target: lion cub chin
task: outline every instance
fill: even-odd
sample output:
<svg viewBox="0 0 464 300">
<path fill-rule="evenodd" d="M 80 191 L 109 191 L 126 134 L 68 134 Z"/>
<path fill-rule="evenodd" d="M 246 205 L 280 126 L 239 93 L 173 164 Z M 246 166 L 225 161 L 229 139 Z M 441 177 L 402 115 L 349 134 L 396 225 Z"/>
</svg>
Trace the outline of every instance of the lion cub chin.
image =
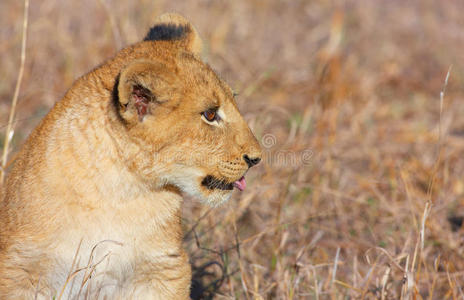
<svg viewBox="0 0 464 300">
<path fill-rule="evenodd" d="M 237 108 L 231 89 L 200 58 L 202 43 L 194 27 L 180 15 L 167 14 L 160 16 L 143 41 L 122 50 L 113 58 L 77 80 L 62 100 L 58 102 L 30 136 L 16 157 L 2 191 L 0 206 L 0 299 L 77 299 L 81 298 L 138 299 L 188 299 L 191 277 L 189 261 L 182 248 L 181 211 L 182 195 L 187 194 L 211 205 L 216 205 L 228 199 L 234 187 L 242 191 L 246 188 L 245 173 L 260 161 L 262 150 Z"/>
</svg>

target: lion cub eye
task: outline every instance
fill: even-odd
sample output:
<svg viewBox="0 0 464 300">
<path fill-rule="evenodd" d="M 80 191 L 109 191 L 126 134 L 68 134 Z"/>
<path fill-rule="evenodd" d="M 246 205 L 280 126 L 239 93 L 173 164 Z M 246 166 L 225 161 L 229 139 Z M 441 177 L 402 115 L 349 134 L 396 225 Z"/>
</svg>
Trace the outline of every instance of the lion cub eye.
<svg viewBox="0 0 464 300">
<path fill-rule="evenodd" d="M 220 118 L 217 113 L 217 109 L 215 108 L 213 109 L 209 109 L 203 112 L 202 115 L 206 120 L 206 121 L 210 122 L 219 121 L 220 119 Z"/>
</svg>

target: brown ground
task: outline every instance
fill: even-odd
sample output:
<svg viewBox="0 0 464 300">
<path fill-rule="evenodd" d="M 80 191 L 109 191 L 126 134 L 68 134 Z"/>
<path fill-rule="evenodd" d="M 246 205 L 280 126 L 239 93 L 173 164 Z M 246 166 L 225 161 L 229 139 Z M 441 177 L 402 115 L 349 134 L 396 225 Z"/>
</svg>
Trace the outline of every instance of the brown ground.
<svg viewBox="0 0 464 300">
<path fill-rule="evenodd" d="M 464 216 L 464 35 L 464 1 L 411 0 L 371 1 L 282 1 L 152 1 L 83 0 L 79 1 L 31 0 L 25 73 L 20 91 L 13 148 L 17 148 L 40 119 L 71 85 L 73 80 L 115 53 L 120 48 L 141 39 L 156 16 L 167 11 L 180 12 L 195 24 L 207 45 L 207 60 L 239 93 L 238 102 L 241 110 L 265 148 L 266 161 L 249 174 L 247 191 L 235 194 L 229 204 L 212 210 L 191 200 L 186 201 L 185 212 L 186 245 L 196 270 L 196 292 L 219 299 L 327 299 L 372 298 L 464 299 L 464 256 L 462 220 Z M 4 132 L 18 72 L 23 14 L 23 1 L 7 0 L 0 2 L 0 126 Z M 451 70 L 440 119 L 440 96 L 449 66 Z"/>
</svg>

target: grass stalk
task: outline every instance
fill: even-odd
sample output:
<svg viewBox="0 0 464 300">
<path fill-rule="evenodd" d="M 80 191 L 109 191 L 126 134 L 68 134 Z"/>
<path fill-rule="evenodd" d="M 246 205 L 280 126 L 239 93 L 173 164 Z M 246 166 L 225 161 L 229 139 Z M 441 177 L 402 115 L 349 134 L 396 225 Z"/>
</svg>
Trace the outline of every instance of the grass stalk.
<svg viewBox="0 0 464 300">
<path fill-rule="evenodd" d="M 21 50 L 20 67 L 12 101 L 9 115 L 7 128 L 5 134 L 5 141 L 3 149 L 0 172 L 0 184 L 2 184 L 4 180 L 5 175 L 10 143 L 12 139 L 14 134 L 14 130 L 13 126 L 16 109 L 19 93 L 20 88 L 22 81 L 23 76 L 26 57 L 27 30 L 28 26 L 28 22 L 29 0 L 24 0 L 24 13 L 23 24 L 22 39 Z"/>
</svg>

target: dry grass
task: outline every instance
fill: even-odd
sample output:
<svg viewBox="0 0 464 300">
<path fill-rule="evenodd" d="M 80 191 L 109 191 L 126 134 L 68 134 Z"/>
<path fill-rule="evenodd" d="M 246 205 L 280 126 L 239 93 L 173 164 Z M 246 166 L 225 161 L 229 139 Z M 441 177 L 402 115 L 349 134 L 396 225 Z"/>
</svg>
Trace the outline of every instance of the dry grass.
<svg viewBox="0 0 464 300">
<path fill-rule="evenodd" d="M 8 123 L 6 128 L 2 155 L 0 169 L 0 185 L 3 184 L 4 178 L 6 174 L 6 170 L 7 166 L 9 150 L 9 145 L 14 135 L 14 131 L 13 124 L 15 119 L 16 107 L 18 101 L 19 93 L 21 85 L 24 72 L 26 53 L 27 30 L 28 28 L 28 18 L 29 0 L 24 0 L 24 9 L 23 26 L 22 35 L 21 54 L 20 65 L 16 84 L 13 97 L 11 103 L 10 111 L 8 119 Z"/>
<path fill-rule="evenodd" d="M 44 0 L 31 2 L 27 58 L 17 109 L 17 124 L 13 144 L 16 149 L 44 114 L 63 94 L 76 78 L 116 52 L 118 47 L 140 40 L 153 19 L 162 12 L 176 11 L 185 15 L 196 25 L 207 44 L 207 59 L 240 94 L 238 101 L 241 110 L 265 148 L 266 161 L 250 173 L 248 190 L 238 194 L 225 207 L 210 209 L 188 199 L 185 206 L 185 243 L 195 267 L 196 291 L 205 297 L 212 295 L 218 299 L 333 299 L 359 298 L 372 299 L 462 299 L 464 295 L 464 255 L 462 222 L 464 214 L 464 69 L 463 1 L 302 1 L 140 1 L 134 2 L 109 0 L 76 2 Z M 23 2 L 8 0 L 0 2 L 0 124 L 5 130 L 18 71 L 23 15 Z M 453 65 L 445 93 L 441 96 L 448 70 Z"/>
</svg>

